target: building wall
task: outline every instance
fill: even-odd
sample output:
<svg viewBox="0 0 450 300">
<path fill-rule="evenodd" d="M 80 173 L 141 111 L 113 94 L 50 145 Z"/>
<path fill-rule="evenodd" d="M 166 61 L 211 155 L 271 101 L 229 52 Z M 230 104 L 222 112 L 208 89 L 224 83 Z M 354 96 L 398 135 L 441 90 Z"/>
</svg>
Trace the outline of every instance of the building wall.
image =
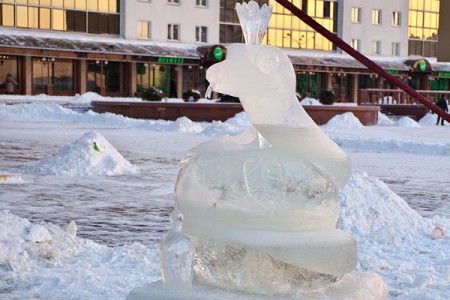
<svg viewBox="0 0 450 300">
<path fill-rule="evenodd" d="M 438 39 L 439 39 L 437 55 L 437 60 L 440 62 L 450 62 L 450 18 L 445 18 L 441 17 L 439 20 L 439 26 Z M 450 1 L 440 1 L 440 12 L 446 12 L 450 11 Z"/>
<path fill-rule="evenodd" d="M 147 1 L 141 0 L 126 0 L 124 4 L 124 17 L 123 36 L 127 39 L 138 39 L 137 30 L 139 20 L 151 22 L 150 36 L 149 40 L 161 42 L 168 42 L 168 24 L 176 24 L 180 25 L 180 38 L 179 42 L 192 43 L 196 43 L 195 26 L 204 26 L 208 27 L 208 33 L 207 44 L 214 44 L 219 43 L 219 0 L 209 0 L 207 7 L 202 7 L 196 6 L 196 0 L 181 0 L 179 4 L 172 4 L 167 2 L 167 0 L 151 0 Z"/>
<path fill-rule="evenodd" d="M 360 52 L 366 55 L 373 55 L 372 50 L 372 41 L 381 41 L 381 56 L 392 56 L 392 42 L 400 42 L 400 56 L 408 56 L 408 22 L 409 0 L 399 0 L 395 1 L 387 0 L 370 1 L 364 0 L 342 0 L 342 39 L 351 45 L 352 39 L 361 39 L 361 47 Z M 379 25 L 372 24 L 372 9 L 378 9 L 382 11 L 382 23 Z M 361 8 L 361 19 L 360 23 L 356 23 L 352 22 L 352 7 L 357 7 Z M 401 25 L 395 28 L 392 24 L 392 15 L 394 11 L 401 12 Z"/>
</svg>

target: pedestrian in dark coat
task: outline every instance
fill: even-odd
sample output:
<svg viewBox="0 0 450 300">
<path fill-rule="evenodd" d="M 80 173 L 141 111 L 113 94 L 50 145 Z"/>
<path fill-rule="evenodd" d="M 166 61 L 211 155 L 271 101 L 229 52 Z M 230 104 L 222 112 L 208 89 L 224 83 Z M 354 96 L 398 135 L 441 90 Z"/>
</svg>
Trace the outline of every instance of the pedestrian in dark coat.
<svg viewBox="0 0 450 300">
<path fill-rule="evenodd" d="M 5 80 L 5 93 L 8 94 L 13 94 L 15 88 L 18 84 L 16 80 L 14 78 L 10 73 L 8 73 Z"/>
<path fill-rule="evenodd" d="M 440 108 L 446 112 L 448 112 L 448 107 L 447 100 L 446 100 L 444 95 L 442 95 L 440 99 L 437 101 L 436 105 Z M 436 125 L 439 125 L 440 120 L 441 121 L 441 125 L 444 125 L 444 119 L 439 116 L 438 115 Z"/>
</svg>

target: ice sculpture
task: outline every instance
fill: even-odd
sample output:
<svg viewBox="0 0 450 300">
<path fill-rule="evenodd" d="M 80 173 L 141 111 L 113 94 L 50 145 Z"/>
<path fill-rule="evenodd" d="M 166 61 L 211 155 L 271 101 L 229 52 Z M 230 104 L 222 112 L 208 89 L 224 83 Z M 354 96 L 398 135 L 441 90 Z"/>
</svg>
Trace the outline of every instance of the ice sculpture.
<svg viewBox="0 0 450 300">
<path fill-rule="evenodd" d="M 170 218 L 172 225 L 172 230 L 164 239 L 160 244 L 160 253 L 162 277 L 162 281 L 165 287 L 170 288 L 175 288 L 180 287 L 188 290 L 191 286 L 193 276 L 192 263 L 194 258 L 195 250 L 191 240 L 182 233 L 182 228 L 183 214 L 178 210 L 176 209 L 171 213 Z"/>
<path fill-rule="evenodd" d="M 226 60 L 209 68 L 206 75 L 214 91 L 239 97 L 246 113 L 255 128 L 238 136 L 219 137 L 194 148 L 183 158 L 176 185 L 176 206 L 185 216 L 183 232 L 190 237 L 195 246 L 196 256 L 193 267 L 198 282 L 236 290 L 261 293 L 291 293 L 298 289 L 313 289 L 327 286 L 354 269 L 357 262 L 356 243 L 350 235 L 335 228 L 339 213 L 338 200 L 338 189 L 345 185 L 350 175 L 350 163 L 345 153 L 323 133 L 302 108 L 295 95 L 295 74 L 291 62 L 285 53 L 275 47 L 259 45 L 271 14 L 271 6 L 263 5 L 261 9 L 253 0 L 236 6 L 247 44 L 234 44 L 229 46 Z"/>
</svg>

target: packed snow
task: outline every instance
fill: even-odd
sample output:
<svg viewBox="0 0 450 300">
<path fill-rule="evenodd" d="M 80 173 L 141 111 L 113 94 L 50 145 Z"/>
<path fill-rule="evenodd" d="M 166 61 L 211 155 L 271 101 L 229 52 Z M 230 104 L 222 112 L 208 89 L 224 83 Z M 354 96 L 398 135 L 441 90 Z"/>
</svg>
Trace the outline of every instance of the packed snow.
<svg viewBox="0 0 450 300">
<path fill-rule="evenodd" d="M 244 112 L 225 122 L 193 122 L 184 117 L 173 122 L 158 120 L 136 120 L 112 114 L 80 113 L 56 104 L 53 98 L 40 95 L 40 100 L 15 98 L 17 102 L 32 102 L 13 105 L 0 105 L 0 280 L 0 298 L 15 299 L 124 299 L 132 289 L 161 279 L 159 263 L 158 243 L 170 228 L 168 216 L 173 205 L 173 190 L 179 159 L 191 148 L 215 136 L 240 133 L 251 126 Z M 450 166 L 450 126 L 435 126 L 436 116 L 429 114 L 418 122 L 412 120 L 394 121 L 383 115 L 379 119 L 381 124 L 374 126 L 361 126 L 352 114 L 337 116 L 321 128 L 350 155 L 354 171 L 347 184 L 340 192 L 340 216 L 338 228 L 351 233 L 358 243 L 359 262 L 356 270 L 378 273 L 390 287 L 389 299 L 450 299 L 450 237 L 447 231 L 442 238 L 432 239 L 430 234 L 435 226 L 450 229 L 450 215 L 448 173 Z M 102 154 L 93 148 L 94 140 L 100 150 L 120 155 L 120 160 L 104 165 L 99 173 L 93 173 L 95 156 Z M 126 162 L 128 167 L 108 174 L 106 166 L 114 168 Z M 36 172 L 36 165 L 44 166 L 46 171 Z M 74 103 L 78 96 L 61 100 Z"/>
<path fill-rule="evenodd" d="M 127 174 L 134 174 L 138 172 L 136 168 L 119 153 L 102 135 L 94 131 L 92 131 L 85 134 L 79 139 L 71 144 L 64 147 L 57 153 L 46 158 L 34 166 L 29 168 L 30 171 L 45 175 L 72 176 L 96 176 L 107 175 L 109 176 Z"/>
</svg>

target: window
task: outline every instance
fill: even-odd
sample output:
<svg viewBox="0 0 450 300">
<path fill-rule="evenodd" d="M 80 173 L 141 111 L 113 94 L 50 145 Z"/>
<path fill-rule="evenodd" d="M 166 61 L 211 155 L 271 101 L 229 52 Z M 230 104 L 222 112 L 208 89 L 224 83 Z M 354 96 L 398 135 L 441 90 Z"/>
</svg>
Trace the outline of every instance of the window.
<svg viewBox="0 0 450 300">
<path fill-rule="evenodd" d="M 208 3 L 208 0 L 196 0 L 196 6 L 207 7 Z"/>
<path fill-rule="evenodd" d="M 207 27 L 205 26 L 198 26 L 196 27 L 195 38 L 196 42 L 207 43 Z"/>
<path fill-rule="evenodd" d="M 168 40 L 179 40 L 179 28 L 180 26 L 176 24 L 168 24 Z"/>
<path fill-rule="evenodd" d="M 372 44 L 372 52 L 370 53 L 374 54 L 379 55 L 381 54 L 381 41 L 373 41 Z"/>
<path fill-rule="evenodd" d="M 382 23 L 382 11 L 378 9 L 374 9 L 373 11 L 372 9 L 372 24 L 377 25 L 383 24 Z"/>
<path fill-rule="evenodd" d="M 148 39 L 151 37 L 150 34 L 150 22 L 148 21 L 140 21 L 142 20 L 138 21 L 138 30 L 137 37 L 140 39 Z"/>
<path fill-rule="evenodd" d="M 352 39 L 351 44 L 354 49 L 358 51 L 361 51 L 361 40 L 359 39 Z"/>
<path fill-rule="evenodd" d="M 401 12 L 394 11 L 392 15 L 392 26 L 397 27 L 401 26 Z"/>
<path fill-rule="evenodd" d="M 171 4 L 180 4 L 181 0 L 168 0 L 168 3 Z"/>
<path fill-rule="evenodd" d="M 323 4 L 323 17 L 326 18 L 330 18 L 331 16 L 331 5 L 330 1 L 324 1 Z"/>
<path fill-rule="evenodd" d="M 400 56 L 400 43 L 398 42 L 393 42 L 392 45 L 392 55 L 395 56 Z"/>
<path fill-rule="evenodd" d="M 357 7 L 353 7 L 351 11 L 351 19 L 352 23 L 361 23 L 361 8 Z"/>
</svg>

